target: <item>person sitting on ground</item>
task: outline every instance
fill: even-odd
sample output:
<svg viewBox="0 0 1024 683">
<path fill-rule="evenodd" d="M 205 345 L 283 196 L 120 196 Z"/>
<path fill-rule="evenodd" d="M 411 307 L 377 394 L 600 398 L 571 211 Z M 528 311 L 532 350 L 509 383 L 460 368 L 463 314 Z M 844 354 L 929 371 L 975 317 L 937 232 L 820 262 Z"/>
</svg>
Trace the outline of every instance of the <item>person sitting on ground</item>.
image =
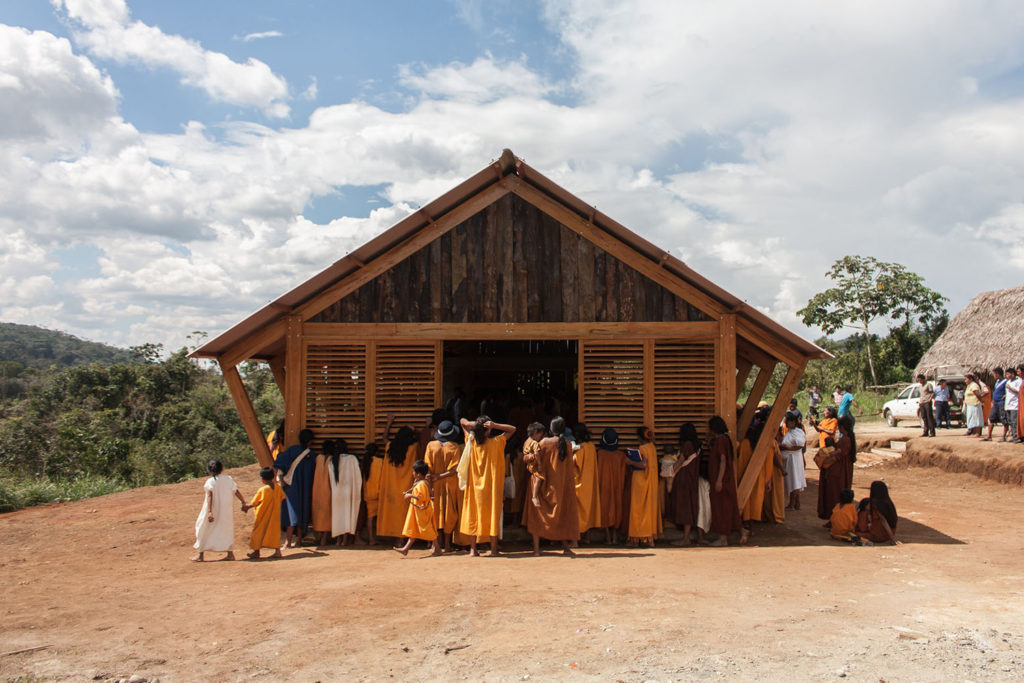
<svg viewBox="0 0 1024 683">
<path fill-rule="evenodd" d="M 408 503 L 408 509 L 403 529 L 403 534 L 407 540 L 403 546 L 393 548 L 405 557 L 416 540 L 424 540 L 431 543 L 432 551 L 431 556 L 442 555 L 437 536 L 431 488 L 426 478 L 430 471 L 429 467 L 424 460 L 416 460 L 412 466 L 414 481 L 413 487 L 403 493 Z"/>
<path fill-rule="evenodd" d="M 244 506 L 245 500 L 231 476 L 222 474 L 223 466 L 220 460 L 210 460 L 206 469 L 211 476 L 204 483 L 204 503 L 196 522 L 196 539 L 194 547 L 199 553 L 192 561 L 202 562 L 206 551 L 226 552 L 225 560 L 231 561 L 235 559 L 233 551 L 234 539 L 234 522 L 230 499 L 233 494 Z"/>
<path fill-rule="evenodd" d="M 1001 367 L 996 367 L 992 371 L 996 381 L 992 389 L 991 400 L 991 406 L 989 414 L 987 435 L 980 440 L 987 441 L 991 441 L 992 433 L 996 423 L 1003 425 L 1003 439 L 1005 442 L 1008 430 L 1006 424 L 1006 419 L 1004 415 L 1007 380 Z"/>
<path fill-rule="evenodd" d="M 1024 383 L 1015 368 L 1011 367 L 1006 369 L 1007 381 L 1004 403 L 1005 425 L 1002 441 L 1011 440 L 1015 443 L 1021 443 L 1018 434 L 1018 423 L 1020 419 L 1019 402 L 1021 388 Z"/>
<path fill-rule="evenodd" d="M 885 483 L 881 481 L 875 481 L 871 484 L 869 497 L 861 501 L 858 508 L 858 518 L 855 533 L 866 541 L 873 543 L 889 542 L 896 546 L 901 544 L 895 537 L 895 532 L 898 520 L 896 509 L 889 495 L 888 489 Z"/>
<path fill-rule="evenodd" d="M 248 559 L 259 560 L 261 548 L 271 548 L 275 551 L 270 557 L 277 558 L 282 557 L 280 520 L 282 504 L 287 497 L 281 486 L 275 483 L 276 473 L 274 468 L 266 467 L 260 470 L 260 475 L 263 485 L 256 493 L 249 504 L 243 504 L 242 509 L 244 513 L 253 508 L 256 509 L 254 525 L 250 540 L 251 552 L 247 554 Z"/>
<path fill-rule="evenodd" d="M 854 533 L 858 519 L 858 510 L 854 500 L 854 491 L 850 489 L 843 489 L 840 493 L 839 501 L 833 509 L 830 518 L 830 534 L 832 538 L 842 541 L 856 543 L 861 539 Z"/>
</svg>

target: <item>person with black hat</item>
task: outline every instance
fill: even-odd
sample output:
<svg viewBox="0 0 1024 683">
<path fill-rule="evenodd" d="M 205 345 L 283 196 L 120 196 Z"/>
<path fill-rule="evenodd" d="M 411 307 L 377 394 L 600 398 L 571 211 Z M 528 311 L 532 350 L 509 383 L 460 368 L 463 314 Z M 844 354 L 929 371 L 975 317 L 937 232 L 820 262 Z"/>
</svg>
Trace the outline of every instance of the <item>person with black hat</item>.
<svg viewBox="0 0 1024 683">
<path fill-rule="evenodd" d="M 424 459 L 430 470 L 429 480 L 433 483 L 435 527 L 442 538 L 443 552 L 448 553 L 452 552 L 452 534 L 457 527 L 458 517 L 458 490 L 457 469 L 462 449 L 458 441 L 460 429 L 449 420 L 442 420 L 433 435 L 433 439 L 426 446 Z"/>
<path fill-rule="evenodd" d="M 597 446 L 598 480 L 600 508 L 600 526 L 606 530 L 606 543 L 611 544 L 617 542 L 616 529 L 620 526 L 622 519 L 623 495 L 626 471 L 626 453 L 619 449 L 619 438 L 615 429 L 607 427 L 602 434 L 600 442 Z"/>
</svg>

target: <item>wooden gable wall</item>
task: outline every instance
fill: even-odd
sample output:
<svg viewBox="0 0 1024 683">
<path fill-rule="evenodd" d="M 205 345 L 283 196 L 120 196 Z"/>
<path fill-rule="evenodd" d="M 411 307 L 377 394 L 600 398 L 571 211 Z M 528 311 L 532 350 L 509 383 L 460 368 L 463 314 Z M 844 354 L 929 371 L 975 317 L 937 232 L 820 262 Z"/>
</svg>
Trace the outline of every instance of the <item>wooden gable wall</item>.
<svg viewBox="0 0 1024 683">
<path fill-rule="evenodd" d="M 699 321 L 708 319 L 701 311 L 557 222 L 550 216 L 519 197 L 510 193 L 312 318 L 310 322 L 347 323 L 572 322 L 628 322 Z"/>
</svg>

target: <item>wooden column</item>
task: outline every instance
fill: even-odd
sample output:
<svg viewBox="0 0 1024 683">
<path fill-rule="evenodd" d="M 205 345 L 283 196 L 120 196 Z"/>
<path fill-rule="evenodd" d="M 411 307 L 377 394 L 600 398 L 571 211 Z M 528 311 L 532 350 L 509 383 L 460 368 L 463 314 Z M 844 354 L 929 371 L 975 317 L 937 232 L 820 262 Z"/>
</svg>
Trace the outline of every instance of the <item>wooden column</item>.
<svg viewBox="0 0 1024 683">
<path fill-rule="evenodd" d="M 376 356 L 377 344 L 373 342 L 366 342 L 366 384 L 365 407 L 365 421 L 364 426 L 365 444 L 377 443 L 376 422 L 376 389 L 377 385 L 376 368 Z M 377 444 L 382 448 L 386 444 Z"/>
<path fill-rule="evenodd" d="M 654 402 L 655 387 L 654 386 L 654 339 L 648 339 L 644 341 L 643 352 L 644 361 L 643 366 L 644 400 L 643 406 L 644 420 L 644 424 L 653 431 L 655 427 Z"/>
<path fill-rule="evenodd" d="M 738 422 L 737 440 L 742 439 L 751 423 L 758 404 L 761 400 L 765 390 L 772 376 L 776 364 L 773 362 L 761 367 L 744 406 Z"/>
<path fill-rule="evenodd" d="M 763 464 L 771 449 L 770 442 L 775 439 L 777 428 L 781 422 L 790 400 L 797 388 L 806 364 L 805 358 L 797 366 L 790 366 L 779 392 L 775 399 L 766 424 L 754 449 L 749 463 L 738 486 L 737 493 L 739 508 L 743 508 L 749 498 Z"/>
<path fill-rule="evenodd" d="M 719 337 L 716 346 L 716 412 L 725 422 L 731 434 L 737 434 L 736 397 L 737 376 L 734 370 L 737 366 L 736 349 L 736 317 L 734 313 L 723 314 L 719 322 Z"/>
<path fill-rule="evenodd" d="M 269 467 L 273 465 L 273 459 L 266 442 L 266 437 L 263 432 L 258 420 L 252 404 L 236 366 L 221 364 L 221 369 L 248 438 L 261 467 Z"/>
<path fill-rule="evenodd" d="M 753 366 L 753 362 L 742 358 L 738 358 L 737 363 L 737 377 L 735 395 L 737 402 L 742 392 Z"/>
<path fill-rule="evenodd" d="M 305 411 L 303 403 L 304 399 L 303 383 L 305 375 L 302 333 L 302 318 L 296 315 L 286 317 L 285 382 L 284 400 L 285 404 L 285 447 L 298 443 L 298 434 L 301 429 Z"/>
</svg>

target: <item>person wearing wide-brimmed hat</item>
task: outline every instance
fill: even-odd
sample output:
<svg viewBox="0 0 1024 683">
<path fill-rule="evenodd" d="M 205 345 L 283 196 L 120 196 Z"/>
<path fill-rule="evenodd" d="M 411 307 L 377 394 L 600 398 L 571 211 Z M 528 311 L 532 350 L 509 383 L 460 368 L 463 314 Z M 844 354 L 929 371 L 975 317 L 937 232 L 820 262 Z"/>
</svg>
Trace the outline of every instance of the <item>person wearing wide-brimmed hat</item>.
<svg viewBox="0 0 1024 683">
<path fill-rule="evenodd" d="M 451 552 L 452 533 L 457 528 L 458 516 L 458 490 L 457 469 L 462 449 L 457 441 L 460 435 L 459 427 L 448 420 L 443 420 L 437 427 L 432 439 L 426 446 L 424 459 L 430 470 L 430 478 L 433 483 L 435 524 L 438 532 L 442 536 L 443 552 Z"/>
<path fill-rule="evenodd" d="M 600 511 L 600 526 L 606 530 L 606 541 L 610 544 L 616 542 L 616 531 L 622 520 L 623 494 L 626 471 L 626 455 L 619 447 L 619 438 L 615 429 L 606 428 L 597 447 L 598 480 Z"/>
</svg>

